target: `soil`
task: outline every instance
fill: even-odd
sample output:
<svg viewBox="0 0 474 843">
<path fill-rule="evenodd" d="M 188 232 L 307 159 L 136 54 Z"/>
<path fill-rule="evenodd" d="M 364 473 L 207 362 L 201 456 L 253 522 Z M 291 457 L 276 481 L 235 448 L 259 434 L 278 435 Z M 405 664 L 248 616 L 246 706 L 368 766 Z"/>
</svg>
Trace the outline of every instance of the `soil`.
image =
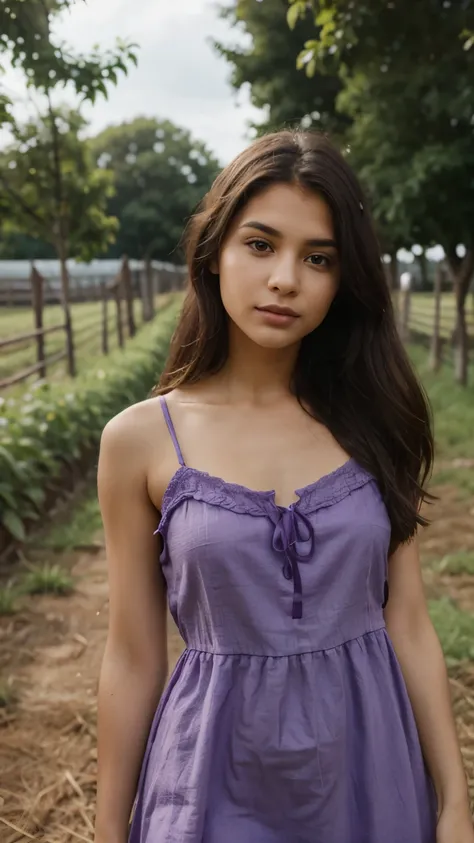
<svg viewBox="0 0 474 843">
<path fill-rule="evenodd" d="M 18 843 L 33 840 L 49 843 L 92 843 L 96 768 L 96 691 L 107 626 L 107 589 L 105 555 L 99 535 L 89 549 L 63 556 L 61 562 L 71 569 L 77 582 L 76 592 L 67 597 L 44 596 L 25 598 L 17 615 L 0 618 L 0 674 L 11 687 L 17 701 L 0 709 L 0 843 Z M 421 536 L 423 561 L 428 561 L 459 549 L 474 550 L 474 499 L 460 500 L 454 487 L 443 487 L 436 490 L 441 499 L 429 512 L 435 523 Z M 472 794 L 474 801 L 474 664 L 468 663 L 449 672 L 456 720 Z M 465 609 L 474 611 L 474 577 L 438 575 L 426 566 L 425 575 L 428 596 L 450 595 Z M 170 668 L 174 666 L 183 646 L 171 619 L 169 625 Z"/>
</svg>

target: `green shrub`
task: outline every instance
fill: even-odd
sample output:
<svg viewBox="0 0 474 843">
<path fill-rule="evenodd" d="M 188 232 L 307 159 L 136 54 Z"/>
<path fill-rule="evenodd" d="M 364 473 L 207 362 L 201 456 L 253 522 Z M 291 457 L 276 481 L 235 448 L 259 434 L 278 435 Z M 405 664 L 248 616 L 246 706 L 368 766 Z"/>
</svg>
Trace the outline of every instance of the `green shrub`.
<svg viewBox="0 0 474 843">
<path fill-rule="evenodd" d="M 14 614 L 16 611 L 16 602 L 17 594 L 11 583 L 4 586 L 0 586 L 0 616 Z"/>
<path fill-rule="evenodd" d="M 47 563 L 42 565 L 32 566 L 28 572 L 24 577 L 21 586 L 21 592 L 32 595 L 39 594 L 47 594 L 66 595 L 71 593 L 74 589 L 74 581 L 71 576 L 58 565 L 51 565 Z"/>
<path fill-rule="evenodd" d="M 129 405 L 146 398 L 164 364 L 171 334 L 175 324 L 178 304 L 175 300 L 154 322 L 146 326 L 127 346 L 125 350 L 118 350 L 106 358 L 102 357 L 93 370 L 63 384 L 40 383 L 17 399 L 0 399 L 0 524 L 15 540 L 24 541 L 28 522 L 39 519 L 44 511 L 46 493 L 60 477 L 65 465 L 73 466 L 90 451 L 98 448 L 102 430 L 108 420 Z"/>
</svg>

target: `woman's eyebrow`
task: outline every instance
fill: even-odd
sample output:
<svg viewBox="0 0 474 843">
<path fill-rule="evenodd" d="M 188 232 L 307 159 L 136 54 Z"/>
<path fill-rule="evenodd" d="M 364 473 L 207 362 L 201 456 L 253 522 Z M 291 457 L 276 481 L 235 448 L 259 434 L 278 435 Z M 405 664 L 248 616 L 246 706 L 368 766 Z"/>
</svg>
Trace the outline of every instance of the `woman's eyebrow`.
<svg viewBox="0 0 474 843">
<path fill-rule="evenodd" d="M 250 220 L 241 224 L 240 228 L 251 228 L 256 229 L 271 236 L 278 238 L 282 238 L 282 233 L 273 227 L 258 221 Z M 312 247 L 328 247 L 337 248 L 336 241 L 330 238 L 314 238 L 305 241 L 305 244 Z"/>
</svg>

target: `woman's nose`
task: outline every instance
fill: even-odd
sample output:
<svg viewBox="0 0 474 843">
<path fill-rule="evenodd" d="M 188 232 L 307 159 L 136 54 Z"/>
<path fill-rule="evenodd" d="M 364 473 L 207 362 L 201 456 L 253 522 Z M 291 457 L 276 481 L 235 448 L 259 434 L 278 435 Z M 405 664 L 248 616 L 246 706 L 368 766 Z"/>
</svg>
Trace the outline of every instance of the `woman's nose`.
<svg viewBox="0 0 474 843">
<path fill-rule="evenodd" d="M 299 285 L 299 272 L 297 262 L 293 259 L 280 260 L 273 266 L 273 270 L 268 280 L 268 288 L 273 291 L 282 293 L 287 295 L 298 291 Z"/>
</svg>

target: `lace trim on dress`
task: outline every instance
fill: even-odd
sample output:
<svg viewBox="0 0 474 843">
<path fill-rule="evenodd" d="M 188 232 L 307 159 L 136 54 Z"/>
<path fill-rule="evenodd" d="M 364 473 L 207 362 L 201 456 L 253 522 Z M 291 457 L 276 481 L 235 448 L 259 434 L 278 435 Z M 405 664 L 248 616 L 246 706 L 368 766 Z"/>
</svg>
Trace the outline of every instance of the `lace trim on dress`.
<svg viewBox="0 0 474 843">
<path fill-rule="evenodd" d="M 219 506 L 239 514 L 246 514 L 257 517 L 268 516 L 274 521 L 279 512 L 290 508 L 278 506 L 275 502 L 275 492 L 254 490 L 241 485 L 225 481 L 220 478 L 190 467 L 181 466 L 171 480 L 164 495 L 162 505 L 162 516 L 158 532 L 163 533 L 172 512 L 186 499 L 199 500 L 211 505 Z M 299 498 L 292 506 L 307 514 L 314 512 L 320 508 L 330 506 L 340 501 L 352 492 L 375 479 L 372 474 L 361 467 L 351 459 L 336 470 L 303 488 L 295 490 Z"/>
</svg>

